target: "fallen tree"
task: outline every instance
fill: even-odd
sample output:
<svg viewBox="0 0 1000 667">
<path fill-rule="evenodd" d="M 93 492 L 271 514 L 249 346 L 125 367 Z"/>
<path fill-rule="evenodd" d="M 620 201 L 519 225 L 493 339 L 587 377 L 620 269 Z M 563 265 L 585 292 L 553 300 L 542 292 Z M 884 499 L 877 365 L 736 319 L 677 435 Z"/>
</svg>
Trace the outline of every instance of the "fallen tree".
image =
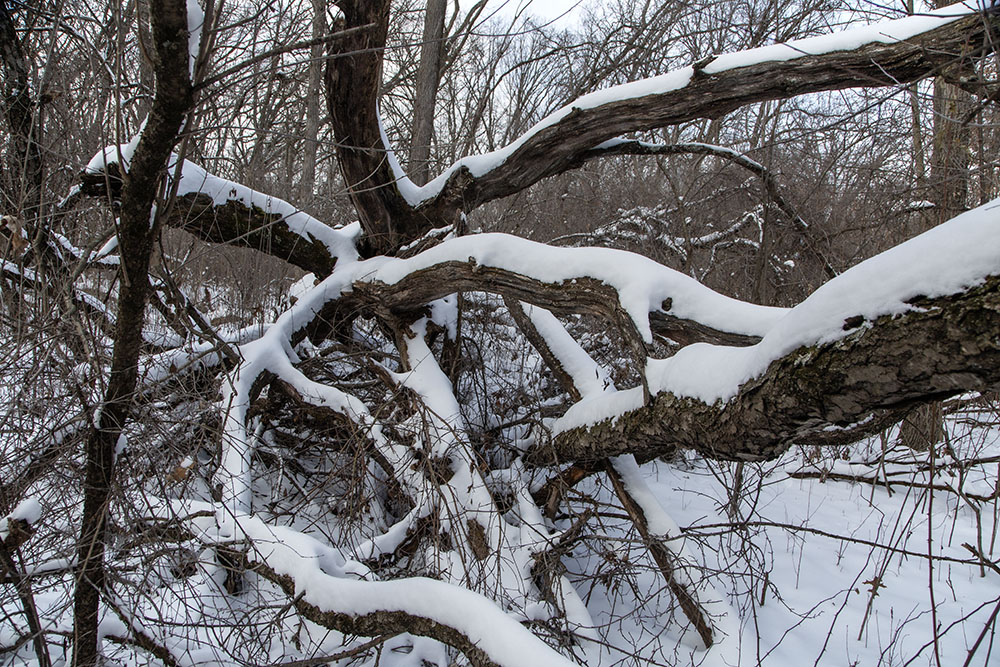
<svg viewBox="0 0 1000 667">
<path fill-rule="evenodd" d="M 838 276 L 793 309 L 769 308 L 728 298 L 650 259 L 620 250 L 552 247 L 501 234 L 460 235 L 464 214 L 602 156 L 673 151 L 621 136 L 713 117 L 752 103 L 829 90 L 896 85 L 935 75 L 963 76 L 968 66 L 994 50 L 995 15 L 965 5 L 834 35 L 701 60 L 687 68 L 575 99 L 503 149 L 461 160 L 423 187 L 409 181 L 389 145 L 377 111 L 390 3 L 339 1 L 339 38 L 327 40 L 326 94 L 340 166 L 361 224 L 334 229 L 290 204 L 217 177 L 171 151 L 195 102 L 191 73 L 207 61 L 197 7 L 172 0 L 152 4 L 158 90 L 149 121 L 132 141 L 100 150 L 81 175 L 77 193 L 106 200 L 119 217 L 120 289 L 111 380 L 89 436 L 86 517 L 79 539 L 74 665 L 98 663 L 98 606 L 115 600 L 102 569 L 115 446 L 144 389 L 195 369 L 219 380 L 209 384 L 218 423 L 219 457 L 204 497 L 158 498 L 143 510 L 151 525 L 176 527 L 186 542 L 211 548 L 213 573 L 228 596 L 239 596 L 249 580 L 267 580 L 284 594 L 282 610 L 345 635 L 421 634 L 451 646 L 476 665 L 560 664 L 583 659 L 588 645 L 600 643 L 583 597 L 561 570 L 560 560 L 587 532 L 590 515 L 556 519 L 566 490 L 588 476 L 605 474 L 697 639 L 686 638 L 698 659 L 731 651 L 731 614 L 703 582 L 688 574 L 693 556 L 642 481 L 636 462 L 688 449 L 718 460 L 755 461 L 775 458 L 793 445 L 839 446 L 880 431 L 918 404 L 1000 385 L 1000 250 L 995 242 L 998 202 L 987 204 Z M 318 277 L 276 321 L 255 334 L 224 338 L 188 302 L 178 303 L 210 342 L 187 342 L 149 358 L 138 379 L 151 246 L 163 224 L 180 228 L 209 243 L 235 243 L 262 250 Z M 461 374 L 446 372 L 448 357 L 462 356 L 460 294 L 475 294 L 533 345 L 561 386 L 555 414 L 506 424 L 505 446 L 495 446 L 464 417 Z M 321 541 L 263 507 L 253 491 L 258 468 L 281 447 L 281 437 L 355 461 L 359 473 L 344 496 L 360 497 L 352 518 L 335 520 L 352 539 Z M 633 385 L 621 388 L 565 326 L 565 317 L 596 317 L 620 345 Z M 124 631 L 147 650 L 177 659 L 175 635 L 123 617 Z M 294 425 L 319 424 L 339 435 L 323 446 L 290 433 Z M 788 218 L 796 217 L 770 179 L 766 186 Z M 548 645 L 508 616 L 538 625 Z M 188 49 L 177 46 L 186 25 Z"/>
</svg>

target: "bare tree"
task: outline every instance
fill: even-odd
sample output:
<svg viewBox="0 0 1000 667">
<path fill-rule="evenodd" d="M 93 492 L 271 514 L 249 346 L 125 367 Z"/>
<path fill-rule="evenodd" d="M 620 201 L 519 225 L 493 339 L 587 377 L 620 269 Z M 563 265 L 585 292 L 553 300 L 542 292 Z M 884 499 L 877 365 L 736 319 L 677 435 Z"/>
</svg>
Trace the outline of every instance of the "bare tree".
<svg viewBox="0 0 1000 667">
<path fill-rule="evenodd" d="M 128 160 L 128 176 L 123 185 L 116 233 L 121 254 L 121 288 L 119 293 L 112 363 L 101 412 L 86 439 L 86 471 L 82 520 L 78 545 L 77 585 L 74 598 L 73 664 L 81 667 L 97 665 L 99 660 L 99 608 L 105 585 L 104 555 L 110 494 L 114 477 L 116 447 L 132 410 L 138 376 L 138 367 L 149 287 L 149 267 L 162 221 L 150 218 L 161 186 L 160 175 L 165 169 L 183 122 L 194 101 L 189 69 L 188 6 L 179 0 L 160 2 L 153 0 L 150 4 L 151 35 L 156 49 L 154 64 L 157 91 L 146 123 Z"/>
<path fill-rule="evenodd" d="M 531 117 L 548 70 L 514 67 L 513 127 L 540 121 L 491 152 L 463 157 L 436 178 L 427 179 L 438 83 L 449 58 L 445 3 L 435 3 L 425 18 L 409 155 L 415 179 L 403 171 L 380 113 L 393 13 L 389 0 L 340 0 L 328 35 L 321 2 L 292 7 L 311 19 L 309 37 L 274 44 L 262 8 L 193 2 L 149 0 L 150 44 L 155 85 L 148 118 L 130 140 L 99 149 L 60 210 L 97 198 L 115 217 L 111 242 L 42 241 L 77 270 L 67 287 L 83 292 L 85 272 L 114 271 L 112 334 L 102 341 L 112 357 L 96 374 L 81 433 L 86 477 L 73 566 L 73 665 L 99 665 L 103 635 L 173 665 L 205 649 L 214 659 L 259 660 L 273 631 L 281 643 L 314 644 L 311 627 L 367 638 L 315 662 L 352 659 L 404 633 L 435 639 L 476 665 L 571 664 L 602 638 L 565 564 L 577 547 L 600 534 L 610 512 L 594 493 L 587 509 L 567 509 L 584 480 L 606 480 L 618 518 L 627 521 L 702 653 L 725 641 L 712 593 L 692 571 L 697 560 L 639 475 L 639 462 L 693 451 L 711 461 L 757 462 L 775 459 L 794 445 L 841 447 L 887 428 L 914 406 L 1000 385 L 1000 256 L 990 242 L 990 203 L 832 280 L 791 310 L 732 300 L 639 253 L 609 248 L 556 247 L 504 234 L 461 235 L 467 214 L 600 160 L 690 158 L 692 174 L 714 159 L 751 180 L 764 202 L 729 225 L 670 244 L 682 253 L 716 256 L 722 243 L 755 226 L 759 284 L 765 285 L 779 239 L 764 237 L 782 222 L 828 275 L 839 272 L 773 172 L 775 160 L 757 160 L 723 146 L 722 116 L 740 109 L 824 91 L 894 88 L 968 66 L 994 53 L 996 15 L 962 6 L 869 29 L 723 56 L 692 42 L 693 62 L 669 73 L 579 96 L 541 119 Z M 217 326 L 173 280 L 174 259 L 159 243 L 165 226 L 184 231 L 205 246 L 239 244 L 311 273 L 268 326 L 237 329 Z M 325 97 L 343 186 L 359 222 L 337 227 L 259 189 L 273 172 L 289 184 L 300 167 L 299 195 L 313 196 L 322 135 L 314 102 L 304 100 L 280 69 L 288 53 L 308 52 L 296 71 L 315 82 L 318 43 L 325 47 Z M 680 6 L 646 3 L 625 43 L 579 78 L 562 80 L 565 91 L 652 73 L 638 57 L 686 15 Z M 244 630 L 242 645 L 193 646 L 176 616 L 219 614 L 218 627 Z M 307 151 L 301 162 L 286 143 L 267 141 L 292 99 L 304 114 Z M 534 398 L 517 379 L 529 343 L 553 380 Z M 771 22 L 800 35 L 822 22 L 811 5 Z M 752 149 L 780 130 L 774 107 L 751 116 Z M 489 105 L 469 100 L 467 143 L 477 143 Z M 116 455 L 149 435 L 140 464 Z M 241 163 L 213 174 L 190 158 L 200 156 L 222 167 L 235 153 Z M 28 589 L 21 587 L 23 612 L 43 635 Z M 175 467 L 160 468 L 179 441 L 190 447 Z M 571 51 L 540 36 L 541 52 L 565 58 Z M 702 142 L 680 140 L 689 123 L 699 123 Z M 451 353 L 466 372 L 445 373 L 443 358 Z M 246 37 L 269 46 L 240 58 Z M 102 631 L 102 613 L 121 621 L 117 632 Z M 489 64 L 489 81 L 505 77 L 498 60 Z M 155 470 L 133 483 L 129 466 Z M 109 576 L 110 560 L 135 565 Z M 154 414 L 175 418 L 161 434 Z M 769 41 L 763 27 L 745 47 Z M 251 119 L 240 111 L 257 95 Z M 465 22 L 451 36 L 474 32 Z M 645 20 L 659 27 L 644 37 Z"/>
</svg>

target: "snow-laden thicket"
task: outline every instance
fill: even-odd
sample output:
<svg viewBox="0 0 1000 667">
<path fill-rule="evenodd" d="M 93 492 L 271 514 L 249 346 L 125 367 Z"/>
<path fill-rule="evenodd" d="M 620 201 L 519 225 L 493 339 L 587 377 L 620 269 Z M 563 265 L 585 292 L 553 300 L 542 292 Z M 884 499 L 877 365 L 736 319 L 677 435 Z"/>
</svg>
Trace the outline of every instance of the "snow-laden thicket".
<svg viewBox="0 0 1000 667">
<path fill-rule="evenodd" d="M 304 258 L 329 270 L 299 280 L 279 316 L 261 326 L 218 327 L 166 273 L 151 281 L 129 421 L 106 426 L 106 352 L 118 353 L 126 323 L 93 294 L 92 272 L 127 269 L 135 260 L 119 238 L 86 249 L 52 236 L 52 263 L 77 270 L 56 293 L 30 268 L 6 259 L 1 268 L 11 290 L 2 368 L 9 435 L 0 440 L 2 469 L 0 662 L 46 665 L 69 661 L 81 616 L 71 606 L 88 545 L 75 528 L 88 520 L 80 503 L 78 443 L 112 432 L 107 505 L 97 514 L 105 580 L 99 582 L 98 647 L 110 664 L 341 665 L 802 664 L 990 664 L 1000 589 L 995 553 L 1000 452 L 993 389 L 996 383 L 1000 200 L 987 203 L 840 274 L 793 308 L 770 308 L 731 298 L 643 255 L 610 248 L 556 247 L 502 234 L 462 234 L 447 226 L 381 253 L 365 222 L 332 227 L 289 203 L 212 174 L 160 144 L 165 194 L 150 210 L 128 210 L 148 127 L 96 153 L 67 202 L 96 187 L 147 233 L 175 215 L 189 231 L 217 210 L 267 222 L 318 253 Z M 499 151 L 460 161 L 423 187 L 409 182 L 378 125 L 395 191 L 413 211 L 452 190 L 487 182 L 585 112 L 610 115 L 630 103 L 668 106 L 706 76 L 909 43 L 976 15 L 965 5 L 921 17 L 711 59 L 672 73 L 578 98 Z M 911 405 L 953 395 L 945 444 L 923 453 L 897 448 L 891 422 Z M 96 329 L 67 343 L 24 335 L 20 322 L 58 329 L 59 309 L 26 313 L 24 294 L 53 294 Z M 189 78 L 198 70 L 205 13 L 188 0 L 186 60 Z M 675 250 L 718 242 L 759 218 L 752 216 L 713 235 L 663 242 Z M 614 138 L 586 149 L 603 153 L 634 144 Z M 672 425 L 687 414 L 703 415 L 682 433 Z M 746 422 L 745 445 L 722 437 Z M 136 285 L 124 280 L 104 294 L 121 296 Z M 746 396 L 764 395 L 766 405 L 746 408 Z M 727 156 L 726 149 L 699 143 L 694 149 Z M 663 147 L 643 142 L 637 149 L 654 155 Z M 910 351 L 920 363 L 895 364 Z"/>
</svg>

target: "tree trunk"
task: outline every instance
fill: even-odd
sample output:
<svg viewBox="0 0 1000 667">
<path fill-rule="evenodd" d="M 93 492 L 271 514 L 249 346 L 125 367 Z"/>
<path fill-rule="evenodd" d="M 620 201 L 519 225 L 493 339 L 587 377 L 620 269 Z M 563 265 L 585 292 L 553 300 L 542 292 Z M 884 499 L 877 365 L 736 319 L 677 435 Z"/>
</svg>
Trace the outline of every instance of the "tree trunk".
<svg viewBox="0 0 1000 667">
<path fill-rule="evenodd" d="M 86 452 L 83 514 L 78 545 L 73 636 L 73 667 L 94 667 L 99 661 L 100 600 L 105 590 L 106 576 L 104 558 L 108 513 L 113 485 L 116 451 L 133 404 L 142 340 L 146 299 L 149 291 L 148 272 L 159 223 L 150 225 L 150 216 L 164 169 L 184 119 L 194 102 L 188 67 L 187 7 L 184 0 L 150 0 L 151 29 L 156 50 L 156 96 L 124 182 L 118 228 L 120 251 L 120 290 L 111 369 L 105 396 L 85 444 Z"/>
<path fill-rule="evenodd" d="M 446 8 L 446 0 L 428 0 L 426 12 L 414 100 L 409 167 L 411 179 L 419 185 L 425 184 L 429 180 L 430 172 L 429 165 L 430 149 L 434 136 L 434 111 L 440 79 Z"/>
<path fill-rule="evenodd" d="M 386 158 L 387 147 L 382 138 L 377 103 L 382 81 L 382 53 L 387 39 L 390 4 L 388 0 L 341 0 L 337 3 L 344 14 L 344 29 L 372 27 L 337 42 L 326 69 L 326 92 L 331 121 L 337 143 L 338 164 L 365 233 L 362 251 L 367 255 L 390 251 L 419 236 L 421 229 L 395 184 L 395 177 Z"/>
<path fill-rule="evenodd" d="M 7 201 L 14 204 L 13 210 L 6 211 L 30 224 L 39 215 L 41 203 L 41 192 L 43 176 L 42 161 L 38 139 L 39 128 L 36 122 L 36 105 L 31 93 L 29 70 L 30 66 L 22 44 L 17 34 L 7 2 L 0 2 L 0 55 L 2 59 L 4 80 L 3 101 L 3 110 L 9 127 L 12 147 L 6 172 L 12 181 L 6 197 Z"/>
<path fill-rule="evenodd" d="M 930 177 L 931 199 L 934 206 L 926 224 L 927 228 L 943 223 L 966 210 L 969 187 L 971 128 L 963 119 L 975 103 L 970 94 L 938 77 L 934 83 L 933 108 L 934 117 Z M 945 434 L 941 403 L 933 403 L 914 409 L 900 425 L 899 443 L 915 450 L 925 451 L 942 440 Z M 936 6 L 942 7 L 950 3 L 940 0 Z M 921 160 L 919 151 L 915 158 Z"/>
<path fill-rule="evenodd" d="M 323 44 L 316 44 L 311 47 L 308 74 L 308 88 L 306 92 L 306 111 L 305 130 L 303 140 L 303 158 L 301 179 L 299 183 L 299 197 L 303 205 L 307 205 L 315 195 L 315 186 L 320 120 L 320 107 L 322 99 L 323 73 Z M 327 30 L 325 15 L 326 9 L 326 0 L 312 0 L 313 15 L 312 24 L 312 38 L 318 38 L 324 35 Z"/>
</svg>

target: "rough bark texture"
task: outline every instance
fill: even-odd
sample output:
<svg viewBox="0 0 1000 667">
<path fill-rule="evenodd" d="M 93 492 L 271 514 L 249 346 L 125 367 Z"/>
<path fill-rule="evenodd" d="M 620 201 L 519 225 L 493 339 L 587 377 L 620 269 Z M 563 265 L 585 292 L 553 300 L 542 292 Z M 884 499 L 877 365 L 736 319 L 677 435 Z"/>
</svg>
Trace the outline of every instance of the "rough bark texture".
<svg viewBox="0 0 1000 667">
<path fill-rule="evenodd" d="M 338 44 L 342 54 L 356 48 L 357 55 L 331 60 L 327 74 L 327 98 L 339 148 L 338 155 L 345 178 L 350 185 L 365 231 L 372 236 L 373 250 L 387 251 L 418 237 L 428 229 L 454 223 L 459 211 L 470 211 L 486 202 L 514 194 L 549 176 L 572 169 L 597 145 L 622 135 L 674 125 L 701 118 L 715 118 L 747 104 L 827 90 L 895 85 L 923 78 L 964 57 L 972 57 L 993 50 L 990 37 L 995 21 L 992 14 L 971 15 L 898 44 L 869 44 L 856 50 L 806 56 L 781 62 L 766 62 L 710 75 L 703 71 L 708 62 L 697 63 L 690 83 L 676 90 L 632 99 L 614 101 L 588 109 L 574 109 L 569 115 L 525 140 L 509 158 L 495 168 L 477 177 L 465 169 L 456 170 L 438 195 L 414 208 L 406 204 L 394 182 L 379 131 L 376 102 L 381 70 L 380 50 L 385 46 L 388 1 L 365 3 L 345 0 L 338 3 L 345 13 L 348 28 L 375 21 L 380 29 Z"/>
<path fill-rule="evenodd" d="M 365 232 L 365 254 L 376 254 L 402 245 L 419 237 L 425 229 L 442 226 L 441 218 L 419 224 L 394 183 L 394 178 L 386 157 L 386 149 L 380 133 L 377 104 L 382 75 L 382 52 L 385 47 L 389 20 L 389 0 L 341 0 L 335 4 L 343 11 L 345 24 L 337 27 L 349 29 L 373 23 L 377 27 L 341 40 L 331 49 L 331 55 L 341 56 L 329 59 L 326 74 L 327 103 L 338 148 L 338 163 Z"/>
<path fill-rule="evenodd" d="M 261 251 L 284 260 L 318 276 L 323 277 L 331 273 L 336 261 L 325 244 L 315 239 L 308 239 L 290 230 L 282 215 L 268 213 L 258 207 L 248 207 L 239 201 L 230 201 L 218 206 L 209 196 L 198 193 L 190 193 L 176 199 L 166 224 L 189 232 L 207 242 L 234 244 Z"/>
<path fill-rule="evenodd" d="M 551 442 L 539 445 L 527 455 L 536 464 L 598 459 L 627 452 L 640 457 L 669 453 L 678 448 L 689 448 L 715 459 L 757 461 L 775 458 L 792 445 L 841 445 L 878 432 L 896 421 L 913 407 L 960 393 L 993 389 L 1000 385 L 1000 278 L 992 276 L 982 285 L 956 295 L 913 301 L 918 310 L 897 317 L 886 316 L 853 330 L 838 342 L 801 348 L 772 363 L 761 377 L 745 383 L 730 402 L 710 405 L 694 399 L 658 393 L 649 405 L 614 419 L 560 433 Z"/>
<path fill-rule="evenodd" d="M 421 185 L 429 181 L 430 171 L 429 162 L 431 145 L 434 135 L 434 113 L 440 79 L 446 9 L 447 4 L 445 0 L 428 0 L 426 10 L 413 109 L 413 119 L 409 165 L 411 179 Z"/>
<path fill-rule="evenodd" d="M 322 277 L 331 274 L 336 261 L 325 244 L 315 239 L 307 239 L 290 229 L 281 215 L 266 212 L 258 207 L 250 207 L 239 201 L 233 200 L 218 205 L 210 196 L 200 193 L 189 193 L 174 199 L 163 222 L 168 226 L 184 230 L 206 242 L 238 245 L 260 251 L 286 261 L 293 265 Z M 83 195 L 108 199 L 116 206 L 121 198 L 121 178 L 118 163 L 110 163 L 104 172 L 98 173 L 80 173 L 80 187 Z"/>
<path fill-rule="evenodd" d="M 187 10 L 185 0 L 150 0 L 153 41 L 156 46 L 155 72 L 157 93 L 123 186 L 118 231 L 121 261 L 120 270 L 121 283 L 111 368 L 107 388 L 95 426 L 87 437 L 83 513 L 77 559 L 77 583 L 74 601 L 73 662 L 74 667 L 97 666 L 99 658 L 99 604 L 105 584 L 104 553 L 107 515 L 113 481 L 116 446 L 132 407 L 149 284 L 148 279 L 149 264 L 158 227 L 150 226 L 150 214 L 167 161 L 185 116 L 194 103 L 188 68 Z"/>
</svg>

